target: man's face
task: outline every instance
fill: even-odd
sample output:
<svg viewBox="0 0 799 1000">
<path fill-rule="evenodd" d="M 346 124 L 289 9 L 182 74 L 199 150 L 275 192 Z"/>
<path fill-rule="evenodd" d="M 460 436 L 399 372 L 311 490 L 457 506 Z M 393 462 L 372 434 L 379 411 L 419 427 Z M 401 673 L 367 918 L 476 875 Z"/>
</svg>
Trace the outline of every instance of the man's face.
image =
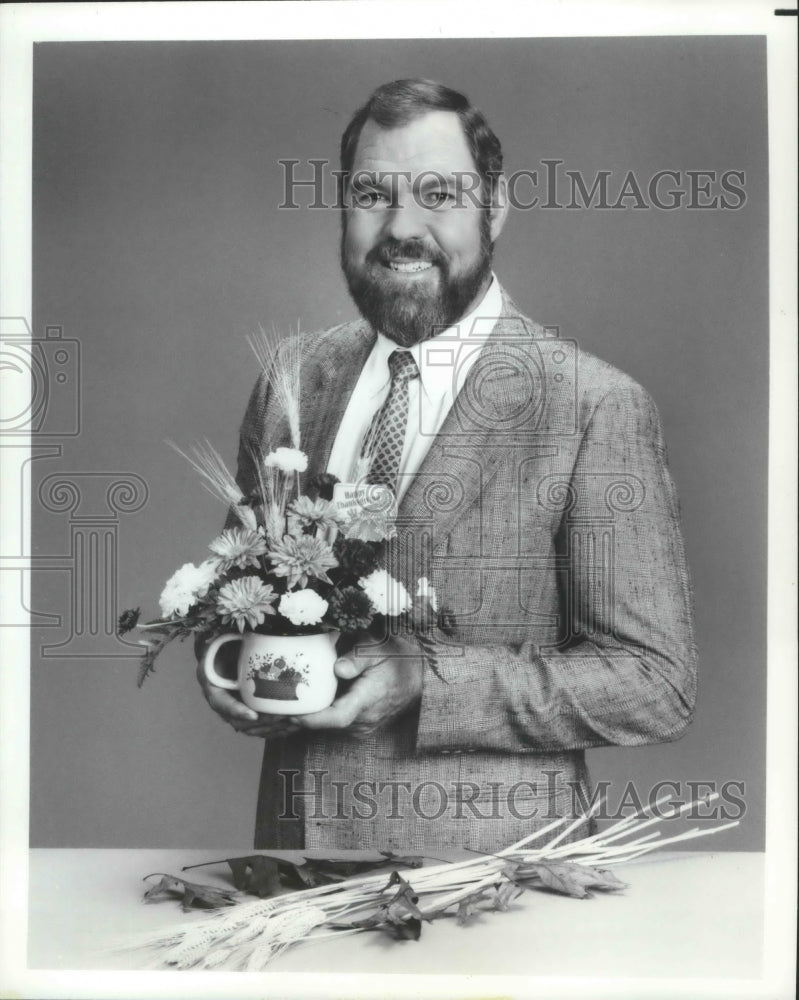
<svg viewBox="0 0 799 1000">
<path fill-rule="evenodd" d="M 350 178 L 341 249 L 342 265 L 352 297 L 364 317 L 377 329 L 402 346 L 411 346 L 453 325 L 474 306 L 490 284 L 492 244 L 500 232 L 505 215 L 499 210 L 479 207 L 488 194 L 481 186 L 471 197 L 462 188 L 476 188 L 477 169 L 455 112 L 433 111 L 401 127 L 385 129 L 368 120 L 361 132 Z"/>
</svg>

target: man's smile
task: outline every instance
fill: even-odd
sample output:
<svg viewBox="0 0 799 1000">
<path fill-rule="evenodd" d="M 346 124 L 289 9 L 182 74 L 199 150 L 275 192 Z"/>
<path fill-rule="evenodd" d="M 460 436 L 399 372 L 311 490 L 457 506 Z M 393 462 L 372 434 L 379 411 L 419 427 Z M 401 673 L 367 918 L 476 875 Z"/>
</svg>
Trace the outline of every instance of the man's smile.
<svg viewBox="0 0 799 1000">
<path fill-rule="evenodd" d="M 408 274 L 423 272 L 431 269 L 433 265 L 431 261 L 415 259 L 405 260 L 395 259 L 389 261 L 384 264 L 386 268 L 397 273 Z"/>
</svg>

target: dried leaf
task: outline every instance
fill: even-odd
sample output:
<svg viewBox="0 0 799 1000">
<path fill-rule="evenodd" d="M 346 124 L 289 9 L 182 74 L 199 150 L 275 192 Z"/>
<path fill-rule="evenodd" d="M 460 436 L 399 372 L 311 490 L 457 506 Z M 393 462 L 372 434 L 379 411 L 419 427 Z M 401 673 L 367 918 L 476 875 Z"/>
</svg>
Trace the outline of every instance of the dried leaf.
<svg viewBox="0 0 799 1000">
<path fill-rule="evenodd" d="M 478 905 L 488 897 L 493 895 L 495 891 L 493 887 L 487 887 L 483 886 L 475 889 L 460 899 L 457 904 L 452 903 L 426 910 L 425 919 L 431 921 L 447 914 L 452 910 L 453 906 L 457 905 L 456 917 L 460 917 L 459 922 L 464 923 L 472 916 L 478 914 L 482 908 Z"/>
<path fill-rule="evenodd" d="M 627 884 L 620 880 L 611 870 L 602 868 L 593 868 L 592 871 L 602 876 L 604 883 L 594 887 L 602 891 L 613 891 L 626 888 Z"/>
<path fill-rule="evenodd" d="M 194 907 L 215 908 L 236 904 L 235 894 L 228 890 L 212 886 L 188 882 L 182 878 L 162 873 L 153 873 L 144 879 L 160 875 L 161 879 L 159 883 L 149 888 L 144 894 L 145 901 L 150 902 L 164 896 L 180 896 L 183 910 L 188 910 Z"/>
<path fill-rule="evenodd" d="M 499 910 L 506 911 L 511 901 L 523 893 L 523 888 L 511 881 L 505 881 L 495 887 L 495 894 L 493 898 L 493 908 Z"/>
<path fill-rule="evenodd" d="M 331 929 L 347 930 L 348 929 L 364 929 L 362 930 L 377 929 L 384 922 L 385 916 L 383 908 L 377 912 L 368 917 L 358 920 L 349 922 L 331 921 L 329 925 Z"/>
<path fill-rule="evenodd" d="M 398 940 L 419 940 L 422 928 L 421 919 L 414 917 L 410 917 L 386 922 L 383 927 L 391 936 Z"/>
<path fill-rule="evenodd" d="M 227 860 L 232 873 L 233 881 L 237 889 L 262 898 L 267 898 L 281 891 L 281 885 L 279 867 L 278 863 L 275 859 L 261 855 L 256 855 L 247 857 Z"/>
<path fill-rule="evenodd" d="M 128 609 L 122 612 L 118 618 L 117 631 L 117 635 L 121 637 L 135 628 L 139 620 L 142 608 L 138 607 L 134 609 Z"/>
<path fill-rule="evenodd" d="M 333 928 L 346 929 L 381 930 L 389 934 L 392 938 L 400 940 L 418 940 L 421 935 L 422 920 L 431 920 L 432 916 L 424 917 L 418 907 L 418 896 L 411 885 L 394 870 L 387 884 L 380 892 L 381 894 L 396 886 L 396 892 L 376 908 L 375 912 L 366 917 L 348 924 L 338 923 L 332 924 Z"/>
<path fill-rule="evenodd" d="M 540 862 L 523 869 L 527 878 L 532 877 L 540 882 L 543 887 L 552 891 L 578 898 L 589 898 L 592 894 L 587 890 L 614 891 L 624 888 L 625 884 L 619 880 L 610 872 L 568 862 Z"/>
<path fill-rule="evenodd" d="M 473 899 L 470 897 L 459 902 L 456 917 L 457 923 L 462 926 L 480 912 Z"/>
<path fill-rule="evenodd" d="M 396 865 L 402 865 L 411 868 L 419 868 L 423 866 L 424 862 L 424 856 L 402 856 L 394 854 L 392 851 L 380 851 L 380 854 L 387 860 L 384 862 L 376 862 L 377 865 L 386 863 L 390 863 Z"/>
<path fill-rule="evenodd" d="M 438 627 L 445 635 L 450 636 L 454 635 L 456 627 L 456 621 L 455 616 L 452 610 L 446 606 L 442 606 L 438 615 Z"/>
<path fill-rule="evenodd" d="M 308 867 L 306 863 L 283 862 L 280 866 L 280 871 L 281 879 L 286 886 L 300 889 L 316 887 L 320 882 L 312 868 Z"/>
<path fill-rule="evenodd" d="M 439 671 L 437 656 L 436 645 L 430 636 L 422 632 L 416 632 L 414 634 L 423 656 L 425 662 L 439 680 L 445 683 L 449 683 Z"/>
<path fill-rule="evenodd" d="M 354 929 L 383 931 L 396 940 L 417 940 L 421 937 L 422 921 L 421 915 L 417 916 L 408 913 L 408 909 L 403 900 L 394 898 L 391 902 L 381 906 L 370 916 L 348 923 L 332 923 L 328 926 L 334 929 Z"/>
<path fill-rule="evenodd" d="M 412 886 L 395 871 L 391 875 L 387 886 L 381 891 L 384 892 L 394 885 L 398 886 L 397 891 L 388 902 L 389 907 L 393 904 L 401 901 L 404 906 L 410 913 L 414 917 L 420 920 L 424 918 L 417 905 L 418 901 L 418 896 L 415 892 Z"/>
<path fill-rule="evenodd" d="M 387 858 L 379 861 L 350 861 L 339 859 L 318 859 L 305 857 L 302 862 L 295 862 L 279 860 L 280 871 L 284 884 L 289 887 L 310 888 L 342 882 L 351 877 L 378 869 L 387 865 L 402 862 Z"/>
<path fill-rule="evenodd" d="M 257 854 L 236 858 L 223 859 L 185 867 L 182 871 L 215 864 L 227 864 L 231 870 L 234 886 L 241 891 L 263 898 L 275 895 L 283 889 L 301 889 L 340 883 L 352 876 L 375 870 L 390 864 L 404 864 L 410 867 L 420 867 L 423 862 L 421 857 L 398 857 L 389 852 L 381 852 L 384 857 L 376 861 L 350 861 L 337 858 L 305 858 L 301 861 L 296 862 L 263 854 Z"/>
<path fill-rule="evenodd" d="M 144 633 L 143 637 L 138 640 L 138 644 L 143 646 L 145 650 L 140 659 L 137 681 L 137 686 L 141 687 L 148 675 L 155 672 L 155 660 L 168 643 L 178 636 L 179 632 L 163 629 L 153 628 Z"/>
<path fill-rule="evenodd" d="M 338 859 L 314 859 L 305 857 L 304 866 L 312 872 L 320 881 L 316 884 L 326 884 L 339 881 L 352 876 L 368 872 L 390 863 L 386 860 L 376 861 L 349 861 Z"/>
</svg>

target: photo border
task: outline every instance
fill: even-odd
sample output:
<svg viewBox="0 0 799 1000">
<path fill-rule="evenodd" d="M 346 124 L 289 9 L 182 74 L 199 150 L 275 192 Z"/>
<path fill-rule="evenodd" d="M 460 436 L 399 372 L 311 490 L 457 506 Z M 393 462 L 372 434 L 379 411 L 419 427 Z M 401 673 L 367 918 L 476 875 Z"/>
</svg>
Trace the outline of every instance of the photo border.
<svg viewBox="0 0 799 1000">
<path fill-rule="evenodd" d="M 767 798 L 764 976 L 758 981 L 601 979 L 590 981 L 591 996 L 636 997 L 714 996 L 773 997 L 792 995 L 795 917 L 796 773 L 796 302 L 796 22 L 774 14 L 775 5 L 761 2 L 717 3 L 543 3 L 527 6 L 493 2 L 488 18 L 484 4 L 318 0 L 310 18 L 307 3 L 7 4 L 0 9 L 0 127 L 2 234 L 0 245 L 0 315 L 31 318 L 31 77 L 33 44 L 40 41 L 361 38 L 581 37 L 671 35 L 761 35 L 767 38 L 769 140 L 770 368 Z M 2 843 L 0 878 L 2 941 L 0 972 L 4 994 L 28 997 L 196 996 L 261 996 L 265 992 L 263 975 L 183 972 L 177 980 L 174 973 L 28 971 L 24 964 L 27 920 L 29 645 L 27 629 L 7 629 L 4 638 L 6 669 L 0 693 L 0 756 Z M 269 978 L 269 993 L 284 996 L 390 996 L 455 995 L 460 997 L 545 992 L 547 996 L 586 996 L 587 981 L 567 978 L 408 976 L 387 977 L 275 974 Z"/>
</svg>

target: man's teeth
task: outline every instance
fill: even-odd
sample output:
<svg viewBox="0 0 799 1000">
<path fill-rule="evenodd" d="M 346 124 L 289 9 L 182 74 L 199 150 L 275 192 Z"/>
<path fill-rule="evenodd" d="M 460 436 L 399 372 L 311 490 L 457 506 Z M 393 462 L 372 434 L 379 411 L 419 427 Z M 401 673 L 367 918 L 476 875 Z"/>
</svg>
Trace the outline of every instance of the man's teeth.
<svg viewBox="0 0 799 1000">
<path fill-rule="evenodd" d="M 431 261 L 419 260 L 411 261 L 390 261 L 389 266 L 392 270 L 402 272 L 414 272 L 429 269 L 432 265 Z"/>
</svg>

